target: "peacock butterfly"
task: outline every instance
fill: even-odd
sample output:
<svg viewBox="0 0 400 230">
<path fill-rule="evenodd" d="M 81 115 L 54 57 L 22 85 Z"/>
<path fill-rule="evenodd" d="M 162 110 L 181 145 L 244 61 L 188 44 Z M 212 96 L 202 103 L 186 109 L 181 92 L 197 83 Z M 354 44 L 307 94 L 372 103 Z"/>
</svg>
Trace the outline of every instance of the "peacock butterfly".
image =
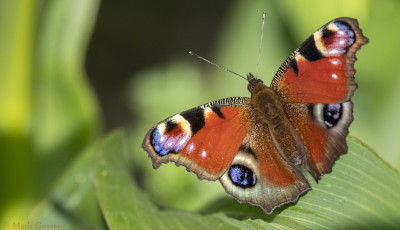
<svg viewBox="0 0 400 230">
<path fill-rule="evenodd" d="M 274 209 L 284 204 L 297 201 L 300 195 L 312 189 L 301 168 L 301 164 L 309 171 L 317 182 L 323 174 L 331 172 L 331 168 L 340 155 L 347 152 L 346 138 L 349 126 L 353 120 L 353 106 L 351 98 L 357 86 L 354 79 L 355 70 L 353 66 L 356 60 L 355 54 L 360 47 L 369 41 L 364 37 L 356 19 L 348 18 L 338 18 L 329 22 L 314 33 L 290 55 L 277 71 L 269 87 L 250 73 L 246 76 L 251 97 L 234 97 L 217 100 L 175 115 L 160 122 L 148 131 L 144 139 L 142 146 L 152 160 L 154 168 L 158 168 L 162 163 L 171 162 L 184 166 L 187 170 L 195 173 L 199 179 L 214 180 L 219 179 L 226 192 L 240 202 L 245 202 L 260 206 L 267 214 L 271 214 Z"/>
</svg>

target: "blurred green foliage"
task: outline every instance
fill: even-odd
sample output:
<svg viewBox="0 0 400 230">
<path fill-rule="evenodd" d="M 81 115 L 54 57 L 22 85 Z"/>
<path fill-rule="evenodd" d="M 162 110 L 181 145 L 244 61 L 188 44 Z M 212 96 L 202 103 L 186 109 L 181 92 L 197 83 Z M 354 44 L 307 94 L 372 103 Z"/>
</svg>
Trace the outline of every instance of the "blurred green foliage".
<svg viewBox="0 0 400 230">
<path fill-rule="evenodd" d="M 199 226 L 220 228 L 236 226 L 260 228 L 285 226 L 295 228 L 335 228 L 322 220 L 313 222 L 316 217 L 303 210 L 318 210 L 321 216 L 331 214 L 349 221 L 335 226 L 348 227 L 360 224 L 357 209 L 372 215 L 370 221 L 379 221 L 393 228 L 393 220 L 400 211 L 389 203 L 400 200 L 394 192 L 399 186 L 399 175 L 392 167 L 400 170 L 400 123 L 397 118 L 400 111 L 400 71 L 397 67 L 397 56 L 400 50 L 397 41 L 400 36 L 400 1 L 392 0 L 383 2 L 362 0 L 328 2 L 315 0 L 299 1 L 236 1 L 230 9 L 215 45 L 214 54 L 208 58 L 239 73 L 256 72 L 262 12 L 267 12 L 260 68 L 260 77 L 268 84 L 279 66 L 294 49 L 315 30 L 333 18 L 344 16 L 357 18 L 364 33 L 371 41 L 358 52 L 356 81 L 360 85 L 353 98 L 355 119 L 349 132 L 369 144 L 390 166 L 384 163 L 369 149 L 355 140 L 350 141 L 349 157 L 339 161 L 332 174 L 326 175 L 319 185 L 313 184 L 314 190 L 303 196 L 298 204 L 285 208 L 272 217 L 266 217 L 258 208 L 238 204 L 229 197 L 215 203 L 216 198 L 227 197 L 219 183 L 197 180 L 196 176 L 172 164 L 153 170 L 146 153 L 139 148 L 147 130 L 158 121 L 182 111 L 216 99 L 235 96 L 249 96 L 245 82 L 227 72 L 191 59 L 174 59 L 136 74 L 125 90 L 135 116 L 135 122 L 129 129 L 128 141 L 120 131 L 103 140 L 99 138 L 103 126 L 97 100 L 86 78 L 83 68 L 87 44 L 91 34 L 99 5 L 99 0 L 30 0 L 0 0 L 0 149 L 0 224 L 40 220 L 44 223 L 66 224 L 68 228 L 128 228 L 127 224 L 147 228 L 167 226 L 186 228 L 197 222 L 205 224 Z M 371 198 L 369 203 L 353 193 L 356 205 L 344 205 L 342 210 L 333 204 L 326 206 L 325 199 L 335 197 L 344 202 L 349 202 L 340 185 L 351 187 L 352 180 L 355 184 L 353 191 L 367 192 L 362 196 Z M 153 222 L 140 222 L 148 215 L 158 216 Z M 383 184 L 366 191 L 367 187 L 379 182 Z M 374 170 L 372 179 L 362 173 Z M 157 206 L 167 209 L 161 215 Z M 381 215 L 384 211 L 392 211 L 387 217 Z M 362 184 L 364 176 L 371 184 Z M 170 209 L 189 210 L 197 212 L 174 211 Z M 337 207 L 333 212 L 323 207 Z M 376 225 L 363 225 L 372 228 L 380 226 Z M 362 157 L 358 161 L 351 157 Z"/>
<path fill-rule="evenodd" d="M 100 117 L 96 100 L 84 77 L 83 66 L 85 51 L 94 21 L 99 2 L 95 0 L 82 1 L 78 0 L 65 0 L 49 1 L 43 0 L 33 1 L 18 0 L 14 1 L 0 1 L 0 109 L 0 163 L 0 175 L 2 187 L 0 191 L 0 214 L 1 221 L 19 220 L 27 218 L 39 200 L 43 199 L 48 193 L 55 180 L 75 156 L 98 137 L 101 128 Z"/>
</svg>

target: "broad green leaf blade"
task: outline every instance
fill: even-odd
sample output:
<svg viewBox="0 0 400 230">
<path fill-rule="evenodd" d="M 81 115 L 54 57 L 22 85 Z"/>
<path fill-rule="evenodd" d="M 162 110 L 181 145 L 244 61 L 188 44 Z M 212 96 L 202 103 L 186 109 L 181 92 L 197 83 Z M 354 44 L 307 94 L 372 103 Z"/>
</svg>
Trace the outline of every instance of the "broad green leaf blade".
<svg viewBox="0 0 400 230">
<path fill-rule="evenodd" d="M 104 220 L 99 208 L 94 189 L 93 164 L 97 147 L 96 142 L 84 151 L 75 159 L 59 179 L 52 190 L 49 196 L 36 208 L 36 212 L 33 213 L 35 221 L 39 221 L 42 223 L 52 223 L 66 226 L 63 228 L 72 229 L 104 229 L 106 228 Z"/>
<path fill-rule="evenodd" d="M 122 132 L 115 132 L 106 138 L 101 146 L 98 153 L 95 171 L 96 188 L 99 202 L 108 225 L 112 229 L 212 229 L 238 229 L 251 228 L 251 225 L 227 217 L 222 213 L 218 213 L 210 215 L 204 215 L 188 212 L 168 210 L 161 210 L 152 203 L 144 191 L 138 188 L 133 178 L 132 160 L 132 156 L 128 153 L 125 138 Z"/>
<path fill-rule="evenodd" d="M 361 227 L 365 229 L 374 229 L 384 227 L 395 228 L 400 226 L 400 207 L 395 204 L 400 204 L 400 177 L 399 173 L 382 160 L 378 155 L 358 140 L 350 136 L 347 140 L 349 150 L 347 154 L 341 156 L 334 166 L 331 173 L 323 176 L 322 180 L 317 184 L 308 177 L 312 184 L 313 190 L 309 192 L 301 198 L 297 205 L 291 207 L 283 211 L 280 215 L 285 215 L 296 219 L 306 225 L 322 224 L 322 226 L 333 228 L 349 228 L 349 226 L 353 226 Z"/>
<path fill-rule="evenodd" d="M 386 164 L 371 150 L 355 138 L 348 138 L 349 152 L 341 157 L 333 168 L 333 172 L 324 176 L 318 185 L 309 177 L 314 190 L 304 194 L 296 204 L 289 204 L 277 209 L 272 215 L 268 216 L 260 208 L 246 204 L 239 204 L 232 198 L 220 200 L 207 205 L 205 209 L 198 213 L 170 210 L 165 210 L 154 205 L 144 191 L 138 188 L 133 178 L 132 157 L 127 151 L 127 146 L 123 133 L 117 132 L 106 138 L 100 147 L 97 158 L 95 173 L 96 188 L 101 208 L 109 227 L 115 229 L 133 228 L 148 229 L 206 229 L 210 228 L 221 229 L 241 229 L 245 228 L 268 229 L 275 228 L 318 229 L 354 228 L 375 229 L 380 227 L 393 228 L 400 226 L 400 207 L 395 204 L 400 204 L 400 177 L 399 173 Z M 173 200 L 179 200 L 181 197 L 169 197 Z M 133 154 L 147 154 L 143 152 L 136 152 Z"/>
</svg>

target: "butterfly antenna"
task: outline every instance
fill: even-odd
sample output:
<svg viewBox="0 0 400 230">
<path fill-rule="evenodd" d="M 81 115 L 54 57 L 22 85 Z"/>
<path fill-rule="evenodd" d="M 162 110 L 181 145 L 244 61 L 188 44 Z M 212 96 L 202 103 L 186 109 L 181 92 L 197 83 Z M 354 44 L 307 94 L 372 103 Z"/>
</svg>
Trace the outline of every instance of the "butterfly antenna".
<svg viewBox="0 0 400 230">
<path fill-rule="evenodd" d="M 195 53 L 194 53 L 191 51 L 189 51 L 189 54 L 198 58 L 208 63 L 220 68 L 236 75 L 246 80 L 249 80 L 245 77 L 244 77 L 241 75 L 228 69 L 224 67 L 214 63 L 200 56 Z"/>
<path fill-rule="evenodd" d="M 266 16 L 266 14 L 267 13 L 263 12 L 262 17 L 262 27 L 261 36 L 259 50 L 258 61 L 257 68 L 257 72 L 256 77 L 258 77 L 259 73 L 259 66 L 260 62 L 261 50 L 262 45 L 263 33 L 264 24 Z"/>
</svg>

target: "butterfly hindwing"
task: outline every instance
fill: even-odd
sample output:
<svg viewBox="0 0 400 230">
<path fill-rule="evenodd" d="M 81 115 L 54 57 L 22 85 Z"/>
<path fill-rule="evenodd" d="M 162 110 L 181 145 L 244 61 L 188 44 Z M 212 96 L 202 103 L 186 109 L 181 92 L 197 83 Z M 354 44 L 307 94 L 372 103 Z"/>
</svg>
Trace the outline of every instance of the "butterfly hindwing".
<svg viewBox="0 0 400 230">
<path fill-rule="evenodd" d="M 245 202 L 260 206 L 266 213 L 271 214 L 275 208 L 287 203 L 296 201 L 300 195 L 311 188 L 310 184 L 299 167 L 294 164 L 282 151 L 276 144 L 274 140 L 273 134 L 270 130 L 267 123 L 259 122 L 254 124 L 249 131 L 231 165 L 220 180 L 226 191 L 241 202 Z M 255 119 L 254 114 L 249 119 Z"/>
<path fill-rule="evenodd" d="M 215 180 L 221 177 L 231 163 L 237 152 L 250 126 L 246 119 L 249 109 L 249 98 L 244 98 L 237 97 L 223 99 L 206 104 L 173 116 L 155 125 L 147 134 L 143 142 L 142 147 L 147 151 L 153 162 L 153 167 L 157 168 L 163 163 L 170 162 L 174 162 L 178 165 L 183 165 L 190 171 L 194 172 L 200 179 Z"/>
<path fill-rule="evenodd" d="M 343 153 L 347 152 L 346 137 L 348 133 L 348 128 L 353 120 L 353 105 L 351 101 L 342 103 L 325 105 L 323 104 L 288 104 L 285 108 L 288 119 L 296 130 L 298 130 L 299 136 L 303 144 L 306 157 L 303 163 L 317 181 L 324 174 L 330 172 L 334 163 L 339 157 Z"/>
</svg>

